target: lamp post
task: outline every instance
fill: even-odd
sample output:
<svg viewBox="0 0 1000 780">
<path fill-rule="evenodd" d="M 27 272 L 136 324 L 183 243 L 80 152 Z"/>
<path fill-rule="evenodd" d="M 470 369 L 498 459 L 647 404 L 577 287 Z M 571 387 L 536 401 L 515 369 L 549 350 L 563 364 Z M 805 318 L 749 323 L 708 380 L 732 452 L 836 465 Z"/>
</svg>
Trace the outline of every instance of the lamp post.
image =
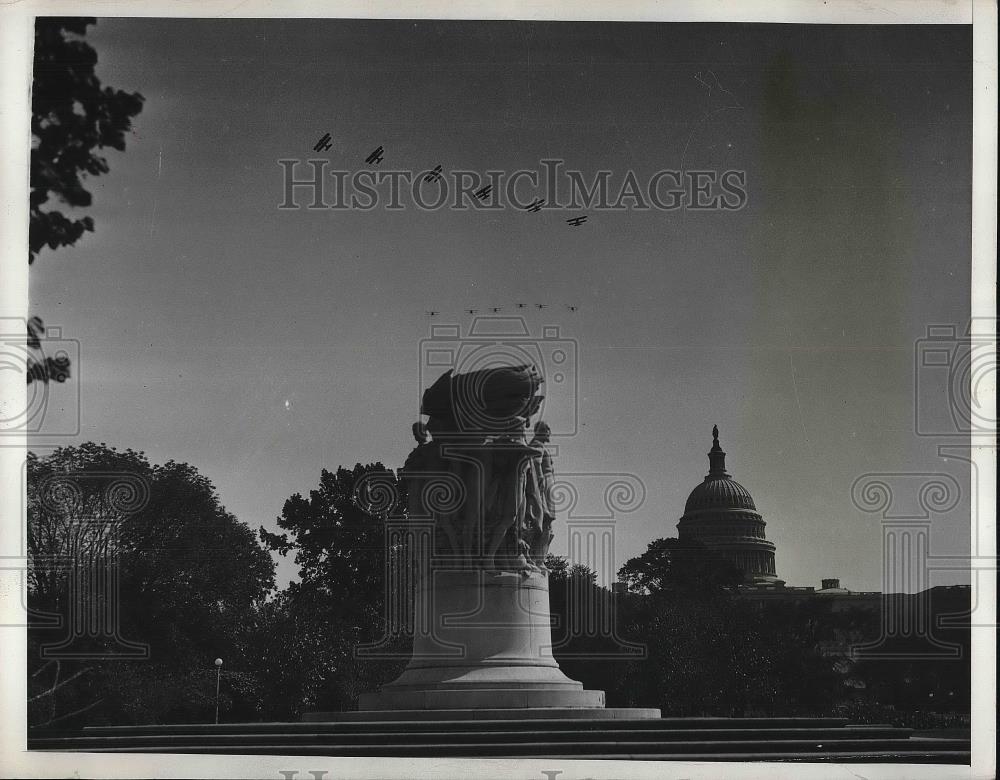
<svg viewBox="0 0 1000 780">
<path fill-rule="evenodd" d="M 219 695 L 220 691 L 221 669 L 224 661 L 220 658 L 216 658 L 214 662 L 217 672 L 215 706 L 215 724 L 219 724 Z"/>
</svg>

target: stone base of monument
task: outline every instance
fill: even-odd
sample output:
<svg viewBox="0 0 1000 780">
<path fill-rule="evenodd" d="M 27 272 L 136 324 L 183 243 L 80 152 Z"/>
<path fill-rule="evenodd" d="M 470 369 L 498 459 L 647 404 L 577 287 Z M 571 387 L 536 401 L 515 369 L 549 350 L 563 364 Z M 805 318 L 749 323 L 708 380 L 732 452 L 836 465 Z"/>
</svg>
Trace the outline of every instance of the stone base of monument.
<svg viewBox="0 0 1000 780">
<path fill-rule="evenodd" d="M 659 718 L 660 710 L 647 708 L 606 710 L 604 691 L 588 690 L 562 673 L 553 655 L 547 572 L 514 573 L 448 569 L 432 571 L 416 590 L 413 657 L 402 675 L 376 693 L 361 694 L 357 717 L 371 720 L 421 718 L 431 715 L 455 719 L 568 717 L 621 718 Z M 343 720 L 348 713 L 309 713 L 304 720 Z"/>
<path fill-rule="evenodd" d="M 441 709 L 385 710 L 321 712 L 317 711 L 303 714 L 302 723 L 394 723 L 475 721 L 480 722 L 519 721 L 602 721 L 631 722 L 636 720 L 657 719 L 661 718 L 661 710 L 653 708 L 596 708 L 524 707 L 526 708 L 498 709 L 485 708 L 473 709 Z"/>
</svg>

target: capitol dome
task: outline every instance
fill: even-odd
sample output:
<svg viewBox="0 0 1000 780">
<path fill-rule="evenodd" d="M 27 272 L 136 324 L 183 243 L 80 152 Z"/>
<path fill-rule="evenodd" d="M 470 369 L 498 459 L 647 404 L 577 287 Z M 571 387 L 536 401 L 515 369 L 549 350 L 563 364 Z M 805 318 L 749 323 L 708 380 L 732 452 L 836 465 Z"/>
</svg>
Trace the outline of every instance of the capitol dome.
<svg viewBox="0 0 1000 780">
<path fill-rule="evenodd" d="M 757 511 L 752 497 L 747 489 L 730 477 L 710 474 L 690 494 L 685 505 L 685 513 L 716 508 L 739 508 Z"/>
<path fill-rule="evenodd" d="M 726 471 L 725 460 L 726 454 L 719 445 L 718 427 L 713 427 L 713 446 L 709 453 L 710 467 L 708 475 L 690 494 L 685 505 L 684 514 L 677 525 L 679 538 L 697 540 L 732 562 L 742 571 L 747 582 L 763 583 L 776 581 L 774 544 L 765 538 L 765 522 L 757 510 L 753 499 L 748 490 L 739 483 Z"/>
</svg>

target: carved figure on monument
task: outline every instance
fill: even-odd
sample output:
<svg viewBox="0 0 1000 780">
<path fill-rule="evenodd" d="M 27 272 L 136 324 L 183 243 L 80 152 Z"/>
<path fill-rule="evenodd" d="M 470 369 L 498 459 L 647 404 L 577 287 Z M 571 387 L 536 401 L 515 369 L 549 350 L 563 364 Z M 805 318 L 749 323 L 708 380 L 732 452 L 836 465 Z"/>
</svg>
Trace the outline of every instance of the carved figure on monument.
<svg viewBox="0 0 1000 780">
<path fill-rule="evenodd" d="M 413 424 L 412 431 L 414 438 L 419 445 L 425 444 L 429 443 L 430 439 L 426 426 L 421 420 Z"/>
<path fill-rule="evenodd" d="M 552 525 L 555 519 L 555 502 L 553 492 L 555 483 L 554 470 L 551 456 L 545 445 L 550 439 L 551 431 L 547 423 L 540 421 L 535 425 L 533 440 L 528 445 L 541 453 L 532 458 L 531 472 L 536 484 L 535 493 L 538 497 L 537 513 L 528 513 L 533 517 L 537 514 L 541 521 L 535 526 L 530 552 L 531 558 L 538 567 L 544 568 L 544 561 L 554 536 Z"/>
<path fill-rule="evenodd" d="M 407 489 L 409 517 L 435 519 L 435 554 L 457 568 L 529 572 L 538 571 L 551 538 L 552 511 L 547 511 L 545 464 L 548 426 L 536 430 L 531 445 L 526 442 L 526 430 L 544 397 L 537 394 L 543 379 L 533 366 L 501 366 L 463 374 L 445 373 L 425 391 L 420 411 L 430 419 L 412 427 L 418 445 L 410 454 L 401 473 Z M 551 459 L 548 464 L 551 483 Z"/>
</svg>

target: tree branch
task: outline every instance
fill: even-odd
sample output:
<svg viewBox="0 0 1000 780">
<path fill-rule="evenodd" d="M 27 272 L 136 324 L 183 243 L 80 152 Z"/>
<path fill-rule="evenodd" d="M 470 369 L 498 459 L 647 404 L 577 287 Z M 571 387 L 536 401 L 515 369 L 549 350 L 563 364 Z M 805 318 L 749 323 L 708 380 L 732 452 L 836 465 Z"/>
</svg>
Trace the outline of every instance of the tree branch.
<svg viewBox="0 0 1000 780">
<path fill-rule="evenodd" d="M 92 667 L 87 667 L 62 681 L 57 683 L 47 690 L 27 700 L 29 703 L 36 700 L 52 694 L 57 690 L 82 675 L 92 670 Z"/>
<path fill-rule="evenodd" d="M 93 708 L 104 701 L 104 697 L 101 698 L 84 707 L 69 713 L 64 714 L 40 724 L 34 724 L 32 728 L 39 728 L 47 726 L 64 719 L 80 714 Z"/>
<path fill-rule="evenodd" d="M 50 665 L 55 662 L 55 659 L 51 659 L 48 661 L 33 673 L 32 674 L 29 679 L 33 679 L 35 677 Z"/>
</svg>

